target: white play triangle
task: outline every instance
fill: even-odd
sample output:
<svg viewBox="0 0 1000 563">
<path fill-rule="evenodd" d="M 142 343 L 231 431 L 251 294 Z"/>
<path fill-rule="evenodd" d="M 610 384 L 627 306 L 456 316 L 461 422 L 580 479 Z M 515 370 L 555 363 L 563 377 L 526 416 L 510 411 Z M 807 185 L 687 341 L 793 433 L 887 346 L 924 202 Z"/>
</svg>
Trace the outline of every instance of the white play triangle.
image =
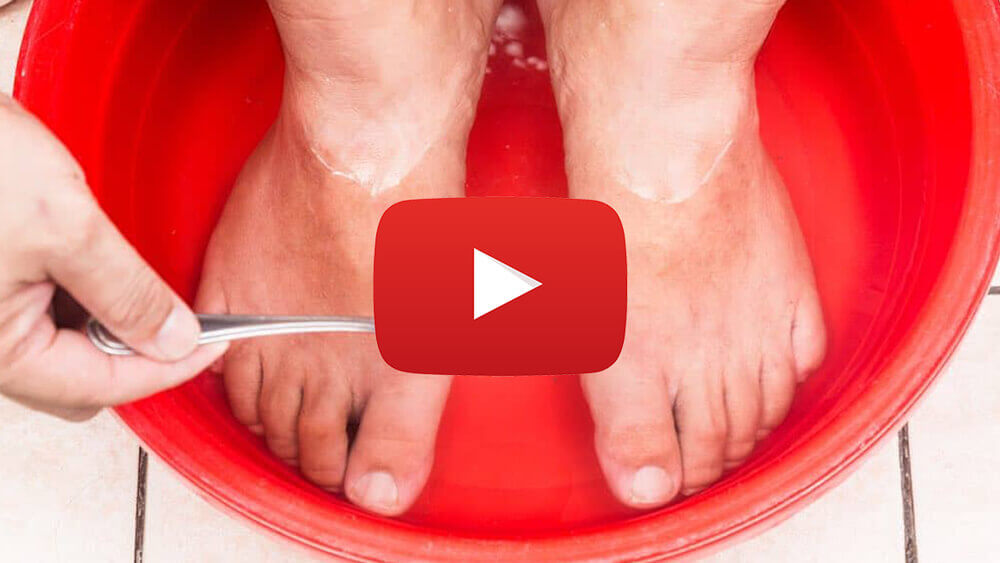
<svg viewBox="0 0 1000 563">
<path fill-rule="evenodd" d="M 479 250 L 474 248 L 474 320 L 542 285 L 541 283 L 519 271 L 488 255 Z"/>
</svg>

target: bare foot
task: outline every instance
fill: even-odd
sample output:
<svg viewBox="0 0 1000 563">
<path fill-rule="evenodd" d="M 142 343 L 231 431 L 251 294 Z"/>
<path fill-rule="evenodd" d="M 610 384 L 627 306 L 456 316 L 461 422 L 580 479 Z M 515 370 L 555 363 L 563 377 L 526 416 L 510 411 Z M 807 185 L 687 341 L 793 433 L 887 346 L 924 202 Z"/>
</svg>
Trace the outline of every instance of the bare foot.
<svg viewBox="0 0 1000 563">
<path fill-rule="evenodd" d="M 396 200 L 463 195 L 466 141 L 473 119 L 497 7 L 492 0 L 463 3 L 402 1 L 348 2 L 274 0 L 270 3 L 283 40 L 287 64 L 283 105 L 275 125 L 243 169 L 209 247 L 199 298 L 200 311 L 240 313 L 372 315 L 372 269 L 375 231 L 382 212 Z M 234 345 L 223 361 L 224 382 L 235 417 L 264 436 L 270 449 L 325 489 L 344 492 L 355 504 L 391 516 L 405 511 L 417 497 L 429 474 L 438 423 L 450 383 L 449 377 L 405 375 L 388 368 L 380 358 L 373 336 L 308 336 L 259 339 Z M 358 420 L 357 435 L 349 447 L 348 424 Z"/>
<path fill-rule="evenodd" d="M 798 383 L 820 364 L 825 350 L 825 331 L 809 259 L 784 185 L 759 139 L 752 64 L 781 3 L 749 0 L 630 0 L 625 2 L 544 0 L 541 7 L 546 22 L 554 85 L 564 128 L 570 195 L 610 202 L 623 219 L 629 250 L 629 318 L 625 346 L 618 363 L 606 372 L 583 377 L 582 382 L 596 425 L 595 447 L 611 489 L 622 502 L 640 509 L 662 505 L 679 493 L 693 494 L 717 480 L 727 468 L 740 464 L 787 413 Z"/>
</svg>

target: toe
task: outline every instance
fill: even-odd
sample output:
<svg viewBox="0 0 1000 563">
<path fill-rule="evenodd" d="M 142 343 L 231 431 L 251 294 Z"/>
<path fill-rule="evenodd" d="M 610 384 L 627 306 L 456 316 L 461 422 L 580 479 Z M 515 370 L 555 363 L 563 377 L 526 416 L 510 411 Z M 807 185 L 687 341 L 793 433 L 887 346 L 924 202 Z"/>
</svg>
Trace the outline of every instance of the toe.
<svg viewBox="0 0 1000 563">
<path fill-rule="evenodd" d="M 345 491 L 351 501 L 371 511 L 388 516 L 400 514 L 409 508 L 416 499 L 427 480 L 433 461 L 436 433 L 450 384 L 450 378 L 445 376 L 405 374 L 392 372 L 379 377 L 377 387 L 373 389 L 364 410 L 356 438 L 350 454 L 345 480 Z"/>
<path fill-rule="evenodd" d="M 238 342 L 232 344 L 226 354 L 210 364 L 209 371 L 223 376 L 223 381 L 230 407 L 236 419 L 258 436 L 263 432 L 258 409 L 261 384 L 261 373 L 258 349 L 250 342 Z M 203 314 L 228 314 L 229 310 L 223 290 L 219 283 L 220 276 L 214 274 L 211 259 L 206 264 L 193 309 Z"/>
<path fill-rule="evenodd" d="M 686 495 L 694 494 L 718 480 L 724 469 L 725 448 L 727 441 L 727 414 L 725 406 L 724 378 L 717 373 L 706 372 L 692 377 L 686 377 L 678 395 L 675 408 L 684 476 L 682 492 Z"/>
<path fill-rule="evenodd" d="M 801 382 L 811 373 L 818 369 L 824 358 L 826 349 L 826 334 L 821 305 L 815 290 L 811 290 L 808 296 L 800 301 L 796 309 L 791 335 L 792 349 L 794 357 L 797 380 Z"/>
<path fill-rule="evenodd" d="M 724 468 L 728 469 L 738 466 L 749 456 L 755 445 L 757 432 L 761 414 L 761 391 L 759 381 L 761 364 L 742 370 L 735 370 L 727 374 L 724 397 L 726 416 L 726 442 L 724 452 Z"/>
<path fill-rule="evenodd" d="M 273 453 L 285 462 L 293 465 L 298 463 L 298 447 L 297 428 L 300 410 L 302 405 L 304 374 L 286 364 L 276 369 L 270 367 L 266 359 L 262 362 L 263 382 L 261 388 L 259 408 L 260 416 L 267 445 Z"/>
<path fill-rule="evenodd" d="M 768 435 L 783 421 L 791 406 L 797 384 L 795 370 L 793 363 L 790 359 L 782 359 L 773 358 L 765 359 L 760 374 L 761 415 L 757 435 L 757 439 L 762 439 Z"/>
<path fill-rule="evenodd" d="M 194 304 L 194 310 L 201 314 L 227 314 L 229 311 L 224 291 L 220 283 L 221 277 L 214 273 L 213 263 L 210 259 L 204 264 L 202 278 L 196 296 Z M 228 353 L 214 361 L 208 368 L 210 372 L 217 374 L 224 374 L 224 364 L 226 356 L 231 355 L 235 347 L 231 345 Z M 256 400 L 253 404 L 256 408 Z"/>
<path fill-rule="evenodd" d="M 582 376 L 581 382 L 591 410 L 595 426 L 595 446 L 598 459 L 613 494 L 624 504 L 637 508 L 649 508 L 663 505 L 677 495 L 682 479 L 680 454 L 667 382 L 660 372 L 620 362 L 604 372 Z"/>
<path fill-rule="evenodd" d="M 346 429 L 350 411 L 351 397 L 350 392 L 340 383 L 344 379 L 336 378 L 310 378 L 306 383 L 303 395 L 302 411 L 298 421 L 298 447 L 300 470 L 305 477 L 328 491 L 340 491 L 342 487 L 348 448 L 348 440 Z"/>
<path fill-rule="evenodd" d="M 223 382 L 231 410 L 237 420 L 259 434 L 261 427 L 261 420 L 259 410 L 261 386 L 262 382 L 261 364 L 258 350 L 247 343 L 239 343 L 233 345 L 225 356 L 226 360 L 223 366 Z"/>
</svg>

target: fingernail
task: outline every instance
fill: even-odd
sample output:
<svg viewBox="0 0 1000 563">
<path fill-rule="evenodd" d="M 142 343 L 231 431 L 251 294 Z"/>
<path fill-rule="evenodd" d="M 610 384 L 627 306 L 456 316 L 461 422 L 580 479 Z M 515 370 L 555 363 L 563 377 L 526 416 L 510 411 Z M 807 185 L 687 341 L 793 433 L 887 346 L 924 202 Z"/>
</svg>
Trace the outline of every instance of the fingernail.
<svg viewBox="0 0 1000 563">
<path fill-rule="evenodd" d="M 364 475 L 357 483 L 354 488 L 354 498 L 360 505 L 377 512 L 393 512 L 398 502 L 398 490 L 395 482 L 391 475 L 383 471 L 376 471 Z"/>
<path fill-rule="evenodd" d="M 631 503 L 635 505 L 650 505 L 664 503 L 669 500 L 673 492 L 673 480 L 665 470 L 656 466 L 644 466 L 635 473 L 633 477 L 630 495 Z"/>
<path fill-rule="evenodd" d="M 165 360 L 172 361 L 182 359 L 190 354 L 196 346 L 199 329 L 194 317 L 179 306 L 175 306 L 161 326 L 155 338 L 155 345 Z"/>
</svg>

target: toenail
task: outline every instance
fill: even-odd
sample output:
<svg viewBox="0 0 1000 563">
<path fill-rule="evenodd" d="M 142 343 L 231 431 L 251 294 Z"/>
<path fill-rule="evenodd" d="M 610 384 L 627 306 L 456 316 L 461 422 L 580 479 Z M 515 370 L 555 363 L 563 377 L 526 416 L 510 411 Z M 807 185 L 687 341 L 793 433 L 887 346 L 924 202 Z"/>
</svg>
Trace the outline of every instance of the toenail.
<svg viewBox="0 0 1000 563">
<path fill-rule="evenodd" d="M 354 487 L 354 496 L 358 503 L 370 509 L 378 511 L 394 511 L 398 501 L 398 491 L 395 481 L 389 473 L 382 471 L 376 471 L 363 476 Z"/>
<path fill-rule="evenodd" d="M 673 491 L 673 480 L 665 470 L 656 466 L 645 466 L 638 470 L 633 477 L 630 496 L 630 503 L 636 505 L 649 505 L 668 501 Z"/>
<path fill-rule="evenodd" d="M 707 487 L 704 486 L 700 486 L 696 487 L 692 487 L 686 488 L 681 492 L 685 496 L 691 496 L 698 493 L 702 491 Z"/>
</svg>

